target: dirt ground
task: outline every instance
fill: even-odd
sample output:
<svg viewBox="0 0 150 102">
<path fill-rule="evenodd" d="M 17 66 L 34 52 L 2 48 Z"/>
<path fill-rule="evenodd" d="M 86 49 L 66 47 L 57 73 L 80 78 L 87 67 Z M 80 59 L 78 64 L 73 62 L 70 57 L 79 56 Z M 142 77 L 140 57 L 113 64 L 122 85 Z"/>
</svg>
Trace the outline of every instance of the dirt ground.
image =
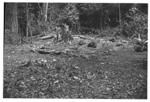
<svg viewBox="0 0 150 102">
<path fill-rule="evenodd" d="M 111 99 L 147 99 L 147 52 L 134 52 L 132 45 L 131 47 L 123 45 L 117 47 L 115 42 L 109 42 L 105 41 L 102 46 L 102 40 L 97 40 L 97 48 L 89 48 L 86 44 L 82 45 L 78 45 L 76 40 L 71 44 L 58 43 L 56 44 L 49 40 L 36 41 L 31 44 L 25 44 L 16 46 L 14 45 L 5 45 L 4 48 L 4 98 L 74 98 Z M 36 50 L 38 49 L 53 51 L 61 51 L 57 53 L 39 54 Z"/>
</svg>

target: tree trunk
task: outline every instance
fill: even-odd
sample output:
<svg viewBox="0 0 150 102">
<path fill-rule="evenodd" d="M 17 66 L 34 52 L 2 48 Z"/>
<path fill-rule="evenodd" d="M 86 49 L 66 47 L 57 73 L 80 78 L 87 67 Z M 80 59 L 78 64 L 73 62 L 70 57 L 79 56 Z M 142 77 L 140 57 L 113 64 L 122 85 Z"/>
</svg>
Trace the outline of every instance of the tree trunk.
<svg viewBox="0 0 150 102">
<path fill-rule="evenodd" d="M 122 23 L 121 16 L 121 12 L 120 3 L 119 6 L 119 23 L 121 28 Z"/>
<path fill-rule="evenodd" d="M 119 7 L 119 33 L 121 33 L 122 25 L 121 14 L 121 10 L 120 3 L 118 9 Z"/>
<path fill-rule="evenodd" d="M 44 3 L 43 6 L 43 16 L 45 23 L 47 20 L 47 15 L 48 7 L 48 3 Z"/>
<path fill-rule="evenodd" d="M 18 22 L 17 9 L 17 4 L 16 3 L 12 3 L 12 14 L 11 27 L 11 31 L 16 34 L 18 34 Z"/>
<path fill-rule="evenodd" d="M 103 7 L 101 7 L 101 11 L 100 24 L 100 30 L 102 33 L 103 27 L 102 28 L 103 25 Z"/>
<path fill-rule="evenodd" d="M 45 29 L 46 31 L 46 25 L 45 25 L 47 21 L 47 13 L 48 7 L 48 3 L 43 3 L 42 10 L 42 16 L 43 28 L 43 32 L 45 36 L 46 34 Z"/>
<path fill-rule="evenodd" d="M 26 37 L 30 36 L 29 35 L 28 33 L 29 31 L 28 29 L 29 25 L 29 14 L 28 3 L 26 3 Z"/>
</svg>

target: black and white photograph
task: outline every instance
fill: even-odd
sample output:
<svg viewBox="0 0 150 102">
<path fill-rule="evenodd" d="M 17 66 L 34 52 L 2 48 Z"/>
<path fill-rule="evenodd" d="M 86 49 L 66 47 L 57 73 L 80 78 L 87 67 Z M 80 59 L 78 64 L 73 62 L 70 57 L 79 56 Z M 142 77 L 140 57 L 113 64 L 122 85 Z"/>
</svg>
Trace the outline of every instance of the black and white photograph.
<svg viewBox="0 0 150 102">
<path fill-rule="evenodd" d="M 148 60 L 148 3 L 107 3 L 77 2 L 73 3 L 67 2 L 46 2 L 3 2 L 4 11 L 3 45 L 3 99 L 9 98 L 44 99 L 147 99 L 148 91 L 148 68 L 147 64 Z"/>
</svg>

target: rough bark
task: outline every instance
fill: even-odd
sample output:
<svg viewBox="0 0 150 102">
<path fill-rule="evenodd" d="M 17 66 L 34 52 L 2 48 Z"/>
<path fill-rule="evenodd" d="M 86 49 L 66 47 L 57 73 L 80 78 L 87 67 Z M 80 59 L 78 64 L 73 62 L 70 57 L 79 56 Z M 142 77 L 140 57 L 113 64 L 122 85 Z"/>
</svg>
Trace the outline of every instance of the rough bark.
<svg viewBox="0 0 150 102">
<path fill-rule="evenodd" d="M 27 38 L 29 36 L 28 31 L 29 33 L 28 29 L 29 25 L 29 12 L 28 7 L 28 3 L 26 3 L 26 36 Z"/>
<path fill-rule="evenodd" d="M 48 3 L 44 3 L 43 6 L 43 16 L 45 23 L 47 20 L 47 15 L 48 7 Z"/>
<path fill-rule="evenodd" d="M 17 10 L 17 4 L 16 3 L 12 3 L 12 14 L 11 27 L 11 31 L 16 34 L 18 34 L 18 18 L 17 13 L 18 15 Z"/>
<path fill-rule="evenodd" d="M 100 31 L 104 30 L 103 29 L 103 7 L 101 7 L 101 11 L 100 24 Z"/>
<path fill-rule="evenodd" d="M 120 3 L 119 6 L 119 23 L 121 28 L 121 21 L 122 23 L 121 16 L 121 12 Z"/>
</svg>

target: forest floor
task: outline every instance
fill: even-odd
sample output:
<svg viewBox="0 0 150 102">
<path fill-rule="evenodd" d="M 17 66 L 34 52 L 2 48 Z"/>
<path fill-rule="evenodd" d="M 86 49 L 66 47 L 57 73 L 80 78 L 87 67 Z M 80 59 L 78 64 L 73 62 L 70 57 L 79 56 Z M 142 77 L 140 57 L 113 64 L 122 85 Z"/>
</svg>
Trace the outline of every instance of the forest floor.
<svg viewBox="0 0 150 102">
<path fill-rule="evenodd" d="M 121 40 L 109 41 L 108 38 L 97 38 L 86 36 L 91 39 L 81 39 L 76 36 L 71 44 L 58 43 L 54 43 L 51 39 L 34 41 L 32 44 L 25 44 L 16 46 L 7 44 L 4 45 L 4 98 L 88 98 L 109 99 L 113 98 L 114 99 L 146 99 L 147 97 L 147 52 L 135 52 L 132 45 L 130 42 Z M 87 45 L 91 40 L 95 41 L 97 45 L 97 48 L 87 47 Z"/>
</svg>

